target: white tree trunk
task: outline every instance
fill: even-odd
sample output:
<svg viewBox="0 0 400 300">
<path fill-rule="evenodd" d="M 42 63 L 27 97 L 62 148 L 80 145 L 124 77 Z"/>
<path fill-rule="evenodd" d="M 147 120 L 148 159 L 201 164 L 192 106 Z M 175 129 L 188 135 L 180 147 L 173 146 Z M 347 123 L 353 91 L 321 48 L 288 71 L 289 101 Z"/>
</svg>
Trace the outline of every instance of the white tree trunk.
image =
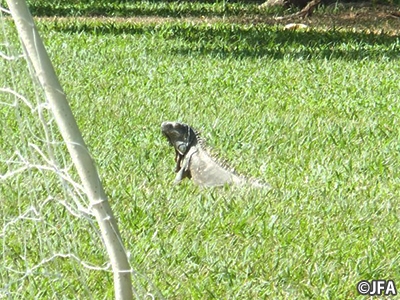
<svg viewBox="0 0 400 300">
<path fill-rule="evenodd" d="M 81 133 L 74 118 L 64 92 L 59 82 L 45 48 L 34 23 L 34 21 L 27 7 L 25 0 L 7 0 L 8 5 L 12 15 L 25 51 L 25 55 L 32 65 L 43 88 L 53 114 L 63 138 L 67 146 L 73 162 L 82 181 L 85 191 L 90 202 L 90 207 L 96 217 L 112 266 L 114 277 L 114 286 L 116 299 L 132 299 L 133 295 L 131 276 L 131 270 L 115 219 L 112 212 L 94 164 L 82 137 Z"/>
</svg>

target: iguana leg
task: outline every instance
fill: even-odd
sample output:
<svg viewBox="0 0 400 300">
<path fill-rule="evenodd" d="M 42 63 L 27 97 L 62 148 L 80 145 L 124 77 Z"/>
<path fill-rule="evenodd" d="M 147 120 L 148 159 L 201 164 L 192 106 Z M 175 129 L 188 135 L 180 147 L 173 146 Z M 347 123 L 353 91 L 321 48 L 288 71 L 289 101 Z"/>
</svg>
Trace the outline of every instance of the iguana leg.
<svg viewBox="0 0 400 300">
<path fill-rule="evenodd" d="M 185 177 L 185 173 L 183 168 L 181 168 L 181 169 L 177 174 L 175 178 L 174 184 L 179 184 Z"/>
<path fill-rule="evenodd" d="M 190 157 L 189 159 L 185 158 L 184 157 L 183 164 L 183 165 L 178 172 L 175 178 L 174 184 L 179 184 L 185 177 L 191 178 L 190 172 L 189 169 L 189 163 Z"/>
<path fill-rule="evenodd" d="M 174 183 L 177 184 L 178 184 L 186 177 L 190 179 L 191 177 L 190 168 L 189 168 L 192 155 L 198 151 L 195 149 L 191 149 L 185 156 L 181 156 L 179 159 L 179 162 L 183 161 L 182 165 L 178 171 L 177 175 L 176 175 Z"/>
<path fill-rule="evenodd" d="M 179 152 L 175 150 L 176 153 L 175 158 L 176 165 L 175 170 L 176 173 L 180 171 L 181 169 L 181 162 L 184 156 L 179 153 Z"/>
</svg>

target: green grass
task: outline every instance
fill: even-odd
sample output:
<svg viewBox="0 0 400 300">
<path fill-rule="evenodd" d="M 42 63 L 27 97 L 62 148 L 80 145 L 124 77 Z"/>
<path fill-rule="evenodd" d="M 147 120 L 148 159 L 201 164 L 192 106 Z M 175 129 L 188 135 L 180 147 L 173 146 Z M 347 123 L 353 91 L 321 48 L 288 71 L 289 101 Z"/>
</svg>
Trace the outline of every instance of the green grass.
<svg viewBox="0 0 400 300">
<path fill-rule="evenodd" d="M 144 16 L 184 17 L 205 16 L 244 16 L 249 14 L 260 15 L 264 15 L 269 12 L 283 10 L 274 8 L 260 10 L 258 7 L 261 1 L 100 1 L 60 1 L 37 0 L 33 1 L 28 1 L 30 9 L 33 15 L 40 16 L 108 16 L 121 17 Z"/>
<path fill-rule="evenodd" d="M 284 11 L 290 12 L 298 8 L 274 7 L 260 7 L 258 6 L 266 1 L 260 0 L 210 0 L 192 1 L 170 0 L 163 1 L 153 0 L 132 0 L 128 1 L 114 0 L 103 1 L 87 0 L 82 1 L 70 0 L 28 0 L 29 7 L 33 15 L 38 16 L 84 16 L 88 17 L 99 16 L 128 17 L 141 16 L 174 17 L 178 18 L 185 17 L 248 17 L 250 16 L 254 18 L 261 17 L 270 16 L 277 13 L 281 15 Z M 337 12 L 341 10 L 343 5 L 350 4 L 356 7 L 360 7 L 356 1 L 349 3 L 351 1 L 338 1 L 335 6 L 326 2 L 318 10 L 326 12 Z M 391 6 L 393 8 L 399 4 L 399 0 L 375 0 L 371 1 L 364 1 L 364 5 L 373 7 L 378 12 L 381 5 Z"/>
<path fill-rule="evenodd" d="M 397 59 L 400 46 L 400 41 L 398 37 L 389 35 L 366 32 L 357 32 L 342 30 L 312 30 L 304 32 L 300 31 L 283 30 L 281 26 L 270 26 L 261 24 L 255 25 L 243 25 L 219 22 L 214 24 L 200 23 L 195 25 L 190 22 L 178 22 L 170 21 L 159 23 L 155 20 L 153 23 L 119 22 L 112 19 L 83 20 L 57 19 L 53 22 L 42 25 L 47 30 L 66 33 L 81 33 L 104 36 L 114 35 L 126 37 L 137 36 L 144 36 L 147 42 L 151 37 L 151 44 L 158 43 L 157 47 L 161 47 L 163 52 L 172 53 L 180 55 L 210 55 L 222 58 L 231 57 L 243 58 L 248 57 L 257 58 L 266 57 L 278 59 L 307 59 L 316 58 L 361 60 L 366 59 Z"/>
<path fill-rule="evenodd" d="M 350 299 L 357 298 L 356 283 L 361 280 L 391 279 L 400 284 L 399 253 L 399 141 L 400 129 L 398 92 L 400 87 L 400 69 L 397 57 L 399 42 L 397 37 L 337 31 L 286 32 L 277 27 L 233 25 L 220 23 L 209 25 L 181 23 L 147 24 L 101 23 L 97 21 L 43 22 L 39 24 L 47 48 L 87 143 L 96 162 L 116 216 L 134 269 L 144 276 L 137 279 L 145 286 L 149 281 L 168 299 Z M 174 152 L 160 132 L 160 123 L 166 120 L 182 120 L 200 130 L 210 146 L 241 173 L 269 182 L 274 188 L 270 191 L 230 188 L 201 190 L 188 181 L 173 187 Z M 82 221 L 66 220 L 77 224 L 71 233 L 80 244 L 73 250 L 100 265 L 103 250 L 94 247 Z M 82 271 L 82 282 L 90 285 L 95 298 L 103 298 L 113 293 L 110 273 Z M 55 266 L 63 273 L 70 274 L 72 267 L 61 262 Z M 70 219 L 67 212 L 51 212 L 51 216 Z M 65 295 L 74 295 L 74 283 L 71 279 Z M 33 296 L 35 291 L 35 283 L 26 282 Z M 46 282 L 40 288 L 57 290 Z M 149 284 L 148 288 L 152 293 L 156 289 Z"/>
</svg>

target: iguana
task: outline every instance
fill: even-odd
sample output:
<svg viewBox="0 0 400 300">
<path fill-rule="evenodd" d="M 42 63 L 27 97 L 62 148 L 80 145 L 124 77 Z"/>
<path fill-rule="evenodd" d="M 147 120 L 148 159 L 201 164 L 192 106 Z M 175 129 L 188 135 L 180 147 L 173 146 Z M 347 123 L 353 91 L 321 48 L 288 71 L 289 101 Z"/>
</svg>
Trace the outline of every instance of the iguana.
<svg viewBox="0 0 400 300">
<path fill-rule="evenodd" d="M 186 124 L 177 122 L 163 122 L 161 125 L 162 134 L 169 140 L 170 144 L 175 150 L 176 173 L 175 184 L 179 183 L 185 178 L 192 178 L 195 184 L 204 187 L 220 186 L 233 184 L 236 185 L 243 185 L 248 184 L 255 187 L 269 187 L 269 185 L 260 183 L 255 180 L 251 180 L 243 177 L 230 170 L 220 163 L 205 150 L 203 141 L 199 135 L 193 128 Z"/>
</svg>

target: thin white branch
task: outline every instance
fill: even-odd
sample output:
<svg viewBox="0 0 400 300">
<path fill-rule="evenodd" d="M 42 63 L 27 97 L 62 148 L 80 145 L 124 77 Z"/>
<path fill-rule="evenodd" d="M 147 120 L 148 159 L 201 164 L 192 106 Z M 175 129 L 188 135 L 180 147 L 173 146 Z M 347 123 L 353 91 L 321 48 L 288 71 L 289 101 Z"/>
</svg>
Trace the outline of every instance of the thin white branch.
<svg viewBox="0 0 400 300">
<path fill-rule="evenodd" d="M 8 14 L 11 14 L 11 11 L 5 8 L 0 6 L 0 11 Z"/>
<path fill-rule="evenodd" d="M 25 98 L 25 97 L 13 90 L 9 88 L 0 88 L 0 92 L 2 92 L 9 93 L 13 95 L 19 99 L 23 102 L 32 110 L 34 109 L 32 105 L 29 101 L 29 100 Z M 0 102 L 0 104 L 2 104 L 13 107 L 17 107 L 17 102 L 13 103 L 13 104 L 2 102 Z"/>
<path fill-rule="evenodd" d="M 9 61 L 20 59 L 24 57 L 22 54 L 14 56 L 9 56 L 4 53 L 0 51 L 0 58 L 2 58 Z"/>
</svg>

